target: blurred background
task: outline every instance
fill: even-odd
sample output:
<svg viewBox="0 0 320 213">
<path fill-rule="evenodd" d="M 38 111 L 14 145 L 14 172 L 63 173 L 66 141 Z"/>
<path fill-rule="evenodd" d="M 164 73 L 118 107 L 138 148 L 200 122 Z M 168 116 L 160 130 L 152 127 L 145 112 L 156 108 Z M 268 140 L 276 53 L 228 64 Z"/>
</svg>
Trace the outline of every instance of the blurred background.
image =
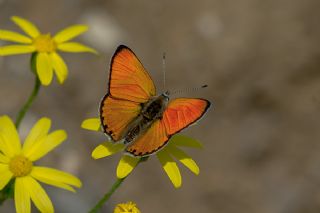
<svg viewBox="0 0 320 213">
<path fill-rule="evenodd" d="M 208 88 L 181 96 L 206 98 L 212 102 L 213 106 L 199 124 L 185 130 L 183 134 L 200 140 L 204 145 L 204 150 L 186 150 L 196 161 L 200 167 L 200 173 L 197 177 L 181 165 L 183 186 L 175 190 L 157 159 L 153 158 L 137 167 L 134 171 L 104 207 L 102 212 L 112 212 L 115 204 L 131 200 L 137 203 L 143 213 L 184 212 L 217 213 L 311 213 L 320 212 L 320 118 L 320 26 L 320 0 L 237 0 L 198 0 L 155 1 L 145 0 L 54 0 L 0 0 L 0 29 L 19 30 L 10 20 L 11 15 L 18 15 L 35 23 L 43 33 L 54 33 L 72 24 L 86 24 L 90 26 L 90 30 L 77 40 L 97 49 L 101 55 L 83 54 L 62 54 L 69 67 L 70 75 L 63 86 L 56 83 L 41 89 L 40 93 L 23 122 L 20 133 L 24 137 L 36 120 L 45 115 L 53 119 L 53 129 L 65 129 L 68 133 L 68 140 L 38 163 L 70 172 L 81 178 L 84 186 L 75 194 L 49 186 L 45 187 L 54 204 L 56 212 L 69 213 L 87 212 L 103 195 L 115 181 L 115 171 L 120 155 L 98 160 L 91 159 L 91 153 L 95 146 L 106 139 L 104 135 L 80 129 L 80 124 L 85 118 L 98 116 L 99 101 L 107 91 L 108 69 L 111 56 L 119 44 L 125 44 L 134 50 L 160 89 L 162 85 L 162 53 L 167 52 L 167 87 L 171 90 L 187 88 L 208 84 Z M 29 55 L 0 57 L 0 114 L 7 114 L 14 118 L 32 90 L 34 78 L 29 69 Z M 0 208 L 0 212 L 14 212 L 13 200 L 7 202 Z M 1 41 L 0 45 L 8 44 Z"/>
</svg>

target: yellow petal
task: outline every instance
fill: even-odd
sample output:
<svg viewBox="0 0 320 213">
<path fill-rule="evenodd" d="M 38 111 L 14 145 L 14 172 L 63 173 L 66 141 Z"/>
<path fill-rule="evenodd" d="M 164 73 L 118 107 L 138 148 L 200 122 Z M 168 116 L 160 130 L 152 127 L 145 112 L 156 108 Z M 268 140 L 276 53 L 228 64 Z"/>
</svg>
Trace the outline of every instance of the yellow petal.
<svg viewBox="0 0 320 213">
<path fill-rule="evenodd" d="M 40 35 L 40 33 L 36 26 L 34 24 L 27 20 L 20 17 L 14 16 L 10 18 L 12 19 L 12 21 L 16 23 L 23 31 L 33 38 L 34 38 Z"/>
<path fill-rule="evenodd" d="M 52 203 L 50 199 L 45 191 L 37 181 L 33 178 L 29 176 L 25 176 L 24 179 L 24 185 L 27 191 L 29 192 L 31 199 L 35 205 L 39 210 L 39 211 L 47 213 L 53 213 L 54 211 Z"/>
<path fill-rule="evenodd" d="M 0 163 L 8 163 L 10 160 L 8 157 L 2 154 L 1 153 L 0 151 Z"/>
<path fill-rule="evenodd" d="M 141 213 L 138 207 L 137 208 L 137 204 L 132 202 L 133 201 L 130 201 L 126 203 L 121 203 L 117 204 L 113 212 L 114 213 Z"/>
<path fill-rule="evenodd" d="M 50 54 L 51 59 L 53 68 L 57 76 L 58 80 L 59 83 L 62 84 L 64 82 L 68 75 L 68 69 L 64 61 L 56 52 Z"/>
<path fill-rule="evenodd" d="M 9 46 L 4 46 L 0 47 L 0 56 L 14 55 L 19 54 L 31 53 L 35 51 L 36 50 L 34 46 L 30 45 L 7 45 Z"/>
<path fill-rule="evenodd" d="M 174 135 L 170 140 L 170 142 L 168 142 L 177 146 L 181 146 L 193 148 L 202 148 L 202 144 L 198 141 L 192 138 L 186 136 L 180 135 Z"/>
<path fill-rule="evenodd" d="M 163 150 L 159 152 L 158 151 L 157 156 L 163 168 L 167 174 L 169 178 L 173 184 L 175 188 L 179 188 L 180 187 L 182 182 L 181 177 L 181 175 L 178 167 L 176 163 L 169 154 L 166 150 Z"/>
<path fill-rule="evenodd" d="M 0 119 L 0 149 L 3 153 L 5 155 L 10 158 L 20 153 L 21 151 L 21 145 L 18 133 L 17 134 L 16 128 L 14 124 L 11 119 L 7 116 L 1 116 Z"/>
<path fill-rule="evenodd" d="M 28 37 L 15 32 L 10 31 L 6 30 L 0 30 L 0 39 L 3 40 L 15 42 L 19 43 L 30 44 L 32 43 L 32 39 L 31 39 Z"/>
<path fill-rule="evenodd" d="M 74 186 L 80 188 L 82 185 L 81 181 L 76 177 L 68 173 L 58 170 L 50 168 L 42 167 L 33 167 L 31 174 L 31 176 L 40 181 L 47 184 L 51 185 L 68 190 L 74 192 L 76 191 L 70 186 Z"/>
<path fill-rule="evenodd" d="M 183 164 L 188 168 L 195 174 L 198 175 L 199 173 L 199 168 L 194 160 L 182 150 L 173 145 L 169 145 L 171 146 L 167 146 L 167 151 L 180 161 Z"/>
<path fill-rule="evenodd" d="M 115 144 L 111 142 L 105 142 L 96 147 L 92 153 L 92 157 L 95 159 L 97 159 L 112 155 L 122 150 L 123 150 L 124 146 L 125 145 L 121 143 L 117 143 Z"/>
<path fill-rule="evenodd" d="M 31 150 L 33 145 L 36 144 L 37 144 L 37 142 L 47 135 L 49 130 L 51 126 L 51 121 L 49 118 L 43 117 L 34 125 L 29 134 L 25 140 L 23 147 L 23 153 L 28 153 L 30 149 Z"/>
<path fill-rule="evenodd" d="M 68 43 L 64 43 L 58 44 L 58 49 L 62 51 L 69 52 L 90 52 L 96 54 L 97 54 L 96 50 L 93 49 L 82 44 L 75 42 L 66 42 Z"/>
<path fill-rule="evenodd" d="M 54 39 L 56 43 L 61 43 L 70 40 L 75 37 L 87 31 L 88 29 L 89 28 L 85 25 L 74 25 L 64 29 L 56 34 L 54 37 Z"/>
<path fill-rule="evenodd" d="M 46 86 L 50 84 L 52 80 L 53 74 L 51 59 L 47 53 L 39 53 L 37 54 L 36 63 L 36 67 L 38 76 L 42 84 Z"/>
<path fill-rule="evenodd" d="M 0 190 L 1 190 L 6 186 L 13 176 L 12 172 L 9 169 L 9 168 L 8 164 L 1 164 L 0 162 Z"/>
<path fill-rule="evenodd" d="M 140 159 L 141 158 L 130 157 L 132 156 L 127 155 L 123 155 L 118 164 L 116 174 L 117 174 L 117 178 L 121 179 L 124 178 L 130 174 L 131 172 L 136 166 Z"/>
<path fill-rule="evenodd" d="M 14 196 L 16 212 L 19 213 L 29 213 L 31 212 L 31 208 L 30 195 L 27 189 L 26 184 L 25 177 L 19 177 L 21 178 L 16 178 L 15 183 L 14 192 Z"/>
<path fill-rule="evenodd" d="M 99 118 L 91 118 L 84 120 L 81 125 L 82 128 L 85 129 L 95 131 L 99 131 L 101 127 L 101 122 Z"/>
<path fill-rule="evenodd" d="M 57 130 L 53 132 L 46 137 L 41 140 L 37 145 L 32 146 L 32 148 L 25 156 L 31 161 L 35 161 L 39 159 L 45 155 L 59 145 L 67 138 L 67 134 L 66 133 L 64 130 Z"/>
</svg>

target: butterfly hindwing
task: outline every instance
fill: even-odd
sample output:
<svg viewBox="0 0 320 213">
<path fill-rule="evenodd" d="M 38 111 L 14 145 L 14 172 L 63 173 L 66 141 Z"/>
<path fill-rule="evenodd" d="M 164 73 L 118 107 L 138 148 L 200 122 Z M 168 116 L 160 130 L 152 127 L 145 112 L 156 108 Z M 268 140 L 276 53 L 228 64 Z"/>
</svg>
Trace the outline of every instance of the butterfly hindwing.
<svg viewBox="0 0 320 213">
<path fill-rule="evenodd" d="M 124 130 L 132 120 L 134 118 L 138 115 L 141 110 L 141 107 L 139 103 L 128 101 L 127 100 L 115 99 L 109 96 L 108 96 L 106 97 L 105 97 L 101 104 L 101 118 L 103 127 L 105 132 L 111 137 L 113 141 L 117 141 L 121 139 Z"/>
<path fill-rule="evenodd" d="M 150 98 L 156 94 L 156 90 L 153 81 L 137 57 L 128 47 L 121 45 L 117 49 L 113 56 L 111 61 L 109 83 L 109 89 L 108 93 L 101 102 L 100 109 L 101 122 L 102 122 L 104 130 L 114 141 L 120 140 L 124 133 L 129 123 L 136 118 L 141 110 L 141 104 L 147 102 Z"/>
<path fill-rule="evenodd" d="M 155 121 L 148 130 L 127 147 L 126 151 L 135 156 L 142 156 L 149 155 L 157 151 L 163 147 L 168 141 L 172 135 L 178 132 L 200 119 L 204 114 L 210 106 L 210 102 L 204 99 L 182 98 L 178 98 L 170 102 L 165 111 L 161 119 Z"/>
<path fill-rule="evenodd" d="M 143 156 L 151 154 L 158 150 L 165 145 L 168 140 L 168 138 L 164 124 L 161 120 L 157 120 L 152 124 L 150 128 L 146 130 L 146 132 L 139 137 L 133 143 L 128 146 L 127 145 L 126 151 L 135 156 Z"/>
</svg>

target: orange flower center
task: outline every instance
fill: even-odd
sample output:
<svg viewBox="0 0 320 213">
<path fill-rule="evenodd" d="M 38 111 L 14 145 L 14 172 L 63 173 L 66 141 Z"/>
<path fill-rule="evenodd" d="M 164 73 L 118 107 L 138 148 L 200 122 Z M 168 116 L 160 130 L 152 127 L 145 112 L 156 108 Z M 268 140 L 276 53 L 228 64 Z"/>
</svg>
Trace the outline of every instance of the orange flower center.
<svg viewBox="0 0 320 213">
<path fill-rule="evenodd" d="M 50 34 L 43 34 L 41 35 L 40 35 L 34 39 L 33 44 L 36 48 L 38 52 L 49 52 L 47 53 L 54 52 L 56 49 L 57 45 L 53 39 Z"/>
<path fill-rule="evenodd" d="M 15 177 L 20 177 L 28 175 L 31 171 L 33 166 L 33 163 L 25 157 L 21 155 L 19 155 L 12 158 L 9 164 L 9 168 L 11 172 L 12 172 Z"/>
</svg>

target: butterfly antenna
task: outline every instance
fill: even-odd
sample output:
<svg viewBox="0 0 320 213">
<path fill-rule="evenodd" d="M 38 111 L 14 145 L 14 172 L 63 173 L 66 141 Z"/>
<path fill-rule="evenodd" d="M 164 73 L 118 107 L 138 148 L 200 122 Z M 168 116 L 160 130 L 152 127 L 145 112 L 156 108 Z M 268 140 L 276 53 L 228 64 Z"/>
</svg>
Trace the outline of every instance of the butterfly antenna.
<svg viewBox="0 0 320 213">
<path fill-rule="evenodd" d="M 182 93 L 188 93 L 197 91 L 204 88 L 208 87 L 208 85 L 203 85 L 199 87 L 189 88 L 177 90 L 171 93 L 172 95 Z"/>
<path fill-rule="evenodd" d="M 163 67 L 162 66 L 163 70 L 163 91 L 167 90 L 166 89 L 166 54 L 164 51 L 162 59 L 162 63 Z"/>
</svg>

